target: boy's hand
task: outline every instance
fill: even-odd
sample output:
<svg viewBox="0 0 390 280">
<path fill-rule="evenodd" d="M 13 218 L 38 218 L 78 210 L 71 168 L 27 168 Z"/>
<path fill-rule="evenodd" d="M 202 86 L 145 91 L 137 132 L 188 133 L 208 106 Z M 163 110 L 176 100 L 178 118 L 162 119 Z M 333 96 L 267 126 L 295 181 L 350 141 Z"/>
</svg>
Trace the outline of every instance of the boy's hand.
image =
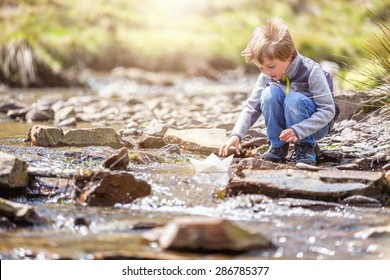
<svg viewBox="0 0 390 280">
<path fill-rule="evenodd" d="M 219 156 L 225 157 L 228 155 L 228 151 L 230 147 L 235 147 L 236 152 L 239 156 L 240 154 L 240 149 L 239 147 L 240 139 L 239 137 L 234 135 L 235 136 L 231 136 L 225 144 L 221 146 L 221 147 L 219 150 Z"/>
<path fill-rule="evenodd" d="M 293 142 L 294 143 L 298 142 L 298 139 L 293 129 L 289 128 L 284 130 L 283 130 L 280 135 L 279 138 L 281 141 L 289 143 Z"/>
</svg>

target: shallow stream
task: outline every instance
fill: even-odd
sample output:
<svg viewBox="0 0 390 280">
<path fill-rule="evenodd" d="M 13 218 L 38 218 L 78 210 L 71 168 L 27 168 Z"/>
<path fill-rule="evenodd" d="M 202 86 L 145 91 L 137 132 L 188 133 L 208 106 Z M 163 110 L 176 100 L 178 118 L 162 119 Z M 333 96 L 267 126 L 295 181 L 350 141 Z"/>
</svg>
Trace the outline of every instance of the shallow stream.
<svg viewBox="0 0 390 280">
<path fill-rule="evenodd" d="M 388 225 L 390 221 L 390 208 L 334 207 L 319 209 L 298 206 L 298 200 L 290 199 L 268 199 L 259 195 L 255 196 L 245 195 L 228 198 L 219 198 L 218 191 L 222 189 L 233 174 L 216 174 L 196 173 L 188 161 L 189 156 L 199 158 L 203 156 L 182 153 L 177 163 L 154 163 L 147 165 L 132 163 L 127 167 L 135 176 L 148 181 L 152 186 L 152 194 L 125 205 L 118 204 L 113 207 L 94 207 L 77 205 L 67 199 L 61 191 L 69 182 L 64 179 L 46 179 L 47 186 L 57 186 L 57 190 L 51 195 L 42 195 L 16 196 L 13 200 L 34 206 L 40 215 L 52 221 L 50 226 L 14 228 L 0 227 L 0 259 L 188 259 L 321 259 L 390 259 L 390 235 L 378 235 L 365 239 L 358 234 L 369 228 Z M 255 250 L 238 254 L 209 253 L 162 251 L 157 244 L 142 241 L 141 234 L 150 228 L 167 223 L 173 216 L 196 215 L 226 218 L 250 230 L 261 233 L 270 238 L 277 249 Z M 84 168 L 100 166 L 101 161 L 90 156 L 88 161 L 78 160 L 69 156 L 74 152 L 89 154 L 93 152 L 107 153 L 113 150 L 100 147 L 78 148 L 46 148 L 32 147 L 23 141 L 33 123 L 22 123 L 12 122 L 4 117 L 0 121 L 0 151 L 14 155 L 26 161 L 30 166 L 41 167 Z M 19 98 L 24 94 L 26 98 L 35 99 L 36 95 L 29 93 L 18 93 Z M 60 93 L 73 95 L 79 91 L 71 89 Z M 3 94 L 16 95 L 13 92 Z M 150 150 L 152 154 L 158 152 Z"/>
</svg>

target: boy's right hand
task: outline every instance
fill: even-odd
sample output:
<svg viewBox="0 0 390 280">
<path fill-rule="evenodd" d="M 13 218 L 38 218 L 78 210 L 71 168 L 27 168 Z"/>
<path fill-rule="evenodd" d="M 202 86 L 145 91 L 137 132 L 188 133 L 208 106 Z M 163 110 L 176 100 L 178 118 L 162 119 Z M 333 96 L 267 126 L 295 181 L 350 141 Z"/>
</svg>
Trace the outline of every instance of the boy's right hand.
<svg viewBox="0 0 390 280">
<path fill-rule="evenodd" d="M 219 156 L 225 157 L 228 155 L 228 151 L 230 147 L 234 147 L 235 149 L 237 154 L 240 155 L 240 150 L 239 146 L 240 142 L 240 138 L 238 136 L 232 135 L 225 144 L 221 146 L 221 147 L 219 150 Z"/>
</svg>

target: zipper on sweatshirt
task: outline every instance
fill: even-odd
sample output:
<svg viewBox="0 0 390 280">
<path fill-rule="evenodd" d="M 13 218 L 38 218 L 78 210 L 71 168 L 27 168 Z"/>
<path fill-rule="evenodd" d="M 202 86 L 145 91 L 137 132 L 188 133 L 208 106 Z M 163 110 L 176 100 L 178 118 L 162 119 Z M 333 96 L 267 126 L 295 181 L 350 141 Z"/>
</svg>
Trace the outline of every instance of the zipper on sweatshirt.
<svg viewBox="0 0 390 280">
<path fill-rule="evenodd" d="M 285 82 L 286 82 L 286 95 L 288 95 L 290 87 L 290 81 L 288 77 L 284 74 L 282 78 L 282 81 Z"/>
</svg>

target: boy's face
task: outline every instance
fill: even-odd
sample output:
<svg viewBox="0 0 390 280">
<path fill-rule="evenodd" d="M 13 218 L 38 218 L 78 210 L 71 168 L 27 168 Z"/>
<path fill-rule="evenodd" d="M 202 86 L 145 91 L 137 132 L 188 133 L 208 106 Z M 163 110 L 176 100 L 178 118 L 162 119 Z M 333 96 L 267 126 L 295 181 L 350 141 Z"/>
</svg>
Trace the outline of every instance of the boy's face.
<svg viewBox="0 0 390 280">
<path fill-rule="evenodd" d="M 264 57 L 263 62 L 261 65 L 257 60 L 253 60 L 253 62 L 260 70 L 260 71 L 266 75 L 270 76 L 273 80 L 279 80 L 282 78 L 286 71 L 292 60 L 292 56 L 290 58 L 284 61 L 277 59 L 270 60 L 265 58 Z"/>
</svg>

